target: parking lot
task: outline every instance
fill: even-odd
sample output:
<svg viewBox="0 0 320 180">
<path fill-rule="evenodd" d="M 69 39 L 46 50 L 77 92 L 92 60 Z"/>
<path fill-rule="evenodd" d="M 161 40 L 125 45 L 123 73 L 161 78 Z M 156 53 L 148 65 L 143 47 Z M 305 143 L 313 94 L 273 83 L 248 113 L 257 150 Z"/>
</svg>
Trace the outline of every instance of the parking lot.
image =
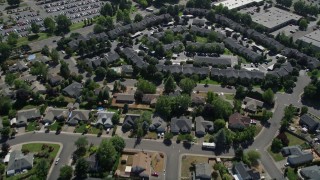
<svg viewBox="0 0 320 180">
<path fill-rule="evenodd" d="M 44 31 L 45 29 L 43 26 L 43 20 L 47 17 L 54 18 L 61 14 L 66 15 L 73 23 L 77 23 L 85 20 L 86 19 L 94 18 L 95 16 L 99 15 L 101 6 L 105 3 L 98 0 L 89 0 L 85 1 L 75 0 L 61 0 L 52 2 L 50 1 L 36 1 L 38 2 L 31 1 L 27 1 L 24 3 L 26 6 L 8 10 L 4 11 L 2 16 L 5 21 L 9 21 L 5 24 L 0 24 L 1 35 L 4 37 L 8 36 L 10 32 L 16 32 L 20 37 L 24 37 L 30 34 L 31 23 L 35 22 L 37 24 L 41 26 L 40 31 Z"/>
</svg>

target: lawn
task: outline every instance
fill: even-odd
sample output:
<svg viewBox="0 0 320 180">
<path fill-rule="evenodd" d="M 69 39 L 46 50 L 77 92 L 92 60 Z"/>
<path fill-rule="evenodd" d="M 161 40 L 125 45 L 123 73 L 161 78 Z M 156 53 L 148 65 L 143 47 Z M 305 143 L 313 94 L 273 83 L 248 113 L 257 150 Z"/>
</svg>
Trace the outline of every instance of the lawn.
<svg viewBox="0 0 320 180">
<path fill-rule="evenodd" d="M 207 84 L 205 83 L 209 84 L 214 85 L 219 85 L 220 83 L 216 81 L 209 79 L 204 79 L 199 82 L 202 84 Z"/>
<path fill-rule="evenodd" d="M 204 142 L 210 142 L 211 137 L 213 137 L 213 135 L 207 134 L 204 136 Z"/>
<path fill-rule="evenodd" d="M 255 137 L 256 136 L 261 132 L 261 131 L 263 127 L 262 125 L 256 125 Z"/>
<path fill-rule="evenodd" d="M 101 130 L 93 126 L 85 124 L 83 124 L 78 126 L 77 126 L 75 130 L 76 133 L 84 133 L 86 129 L 88 130 L 87 133 L 90 134 L 98 134 L 100 131 Z"/>
<path fill-rule="evenodd" d="M 289 167 L 287 173 L 287 178 L 290 180 L 295 180 L 299 179 L 299 177 L 297 173 L 298 172 L 294 172 L 294 169 Z"/>
<path fill-rule="evenodd" d="M 289 146 L 300 145 L 304 144 L 305 142 L 305 141 L 291 134 L 286 132 L 285 134 L 286 134 L 289 141 Z"/>
<path fill-rule="evenodd" d="M 271 155 L 275 162 L 276 160 L 276 162 L 279 161 L 283 160 L 286 158 L 284 157 L 283 156 L 281 153 L 273 153 L 271 150 L 271 145 L 267 150 L 270 155 Z"/>
<path fill-rule="evenodd" d="M 75 23 L 73 23 L 70 27 L 70 31 L 73 31 L 84 27 L 84 23 L 82 20 L 81 22 Z"/>
<path fill-rule="evenodd" d="M 232 94 L 224 94 L 225 98 L 228 100 L 233 101 L 234 100 L 234 96 L 236 95 Z"/>
<path fill-rule="evenodd" d="M 147 139 L 157 139 L 157 133 L 155 132 L 151 132 L 149 130 L 147 134 L 146 134 L 144 138 Z"/>
<path fill-rule="evenodd" d="M 202 43 L 206 43 L 207 42 L 207 38 L 198 36 L 196 37 L 196 41 Z"/>
<path fill-rule="evenodd" d="M 39 107 L 38 106 L 32 105 L 27 105 L 23 107 L 22 110 L 30 109 L 35 108 Z"/>
<path fill-rule="evenodd" d="M 49 128 L 51 131 L 56 131 L 59 124 L 56 120 L 55 122 L 50 125 Z"/>
<path fill-rule="evenodd" d="M 181 178 L 186 178 L 186 177 L 190 178 L 191 176 L 190 172 L 192 171 L 193 167 L 192 168 L 192 163 L 206 163 L 208 162 L 208 158 L 207 157 L 199 156 L 189 156 L 183 155 L 182 158 L 181 174 Z"/>
<path fill-rule="evenodd" d="M 18 39 L 17 46 L 25 45 L 29 43 L 29 42 L 38 41 L 49 38 L 50 36 L 49 37 L 47 33 L 39 33 L 36 35 L 32 35 L 25 37 L 21 37 Z"/>
<path fill-rule="evenodd" d="M 22 145 L 22 149 L 26 149 L 30 152 L 36 153 L 42 151 L 42 146 L 45 144 L 49 146 L 51 146 L 55 149 L 53 151 L 49 153 L 49 158 L 50 158 L 54 159 L 56 156 L 60 148 L 60 145 L 59 144 L 55 144 L 39 143 L 28 143 L 30 144 L 26 144 Z"/>
<path fill-rule="evenodd" d="M 319 78 L 320 78 L 320 71 L 319 70 L 313 70 L 312 72 L 308 72 L 308 74 L 307 72 L 308 76 L 312 76 L 313 72 L 314 71 L 314 75 L 316 71 L 317 72 L 316 77 Z"/>
<path fill-rule="evenodd" d="M 36 127 L 38 126 L 38 123 L 35 121 L 31 122 L 29 122 L 28 125 L 27 124 L 25 131 L 26 129 L 26 133 L 27 132 L 33 131 L 37 129 Z"/>
<path fill-rule="evenodd" d="M 224 51 L 224 53 L 222 54 L 228 55 L 232 55 L 233 54 L 229 49 L 225 48 Z"/>
</svg>

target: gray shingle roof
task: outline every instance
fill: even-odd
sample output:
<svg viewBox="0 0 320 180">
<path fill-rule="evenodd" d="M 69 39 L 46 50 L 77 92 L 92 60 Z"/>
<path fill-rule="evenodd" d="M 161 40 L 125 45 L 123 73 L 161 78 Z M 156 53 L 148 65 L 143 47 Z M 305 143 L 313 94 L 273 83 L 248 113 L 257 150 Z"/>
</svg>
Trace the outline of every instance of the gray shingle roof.
<svg viewBox="0 0 320 180">
<path fill-rule="evenodd" d="M 198 180 L 211 180 L 211 175 L 213 170 L 212 166 L 207 163 L 200 163 L 195 165 L 195 179 Z"/>
<path fill-rule="evenodd" d="M 173 133 L 177 133 L 181 132 L 188 133 L 191 131 L 192 127 L 192 121 L 186 117 L 184 116 L 182 116 L 178 118 L 176 117 L 172 118 L 171 121 L 170 125 L 171 129 L 172 134 Z"/>
<path fill-rule="evenodd" d="M 301 176 L 307 179 L 311 179 L 314 180 L 319 179 L 320 175 L 320 166 L 314 165 L 313 166 L 305 167 L 300 170 L 300 174 L 303 175 Z"/>
<path fill-rule="evenodd" d="M 67 95 L 73 97 L 78 97 L 82 94 L 81 93 L 83 87 L 82 84 L 77 82 L 73 82 L 73 83 L 63 89 L 63 92 Z"/>
<path fill-rule="evenodd" d="M 16 150 L 10 153 L 10 157 L 7 168 L 7 174 L 15 174 L 15 173 L 23 171 L 25 169 L 31 169 L 33 166 L 33 157 L 34 157 L 32 153 L 26 154 L 28 155 L 23 155 L 21 151 Z"/>
</svg>

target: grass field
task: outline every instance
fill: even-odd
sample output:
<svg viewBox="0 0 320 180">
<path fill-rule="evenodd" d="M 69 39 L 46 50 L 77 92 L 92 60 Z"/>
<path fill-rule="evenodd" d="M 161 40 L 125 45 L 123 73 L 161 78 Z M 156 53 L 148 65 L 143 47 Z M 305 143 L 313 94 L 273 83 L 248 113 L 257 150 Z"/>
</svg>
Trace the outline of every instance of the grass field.
<svg viewBox="0 0 320 180">
<path fill-rule="evenodd" d="M 305 142 L 305 141 L 289 133 L 284 133 L 286 134 L 289 141 L 289 146 L 300 145 L 304 144 Z"/>
<path fill-rule="evenodd" d="M 297 173 L 298 172 L 294 172 L 294 169 L 289 167 L 287 173 L 287 178 L 290 180 L 295 180 L 299 179 L 299 177 Z"/>
<path fill-rule="evenodd" d="M 81 22 L 75 23 L 73 23 L 70 27 L 70 31 L 73 31 L 84 27 L 84 23 L 82 20 Z"/>
<path fill-rule="evenodd" d="M 17 46 L 25 45 L 29 43 L 29 42 L 38 41 L 49 38 L 50 36 L 49 37 L 47 33 L 38 33 L 37 35 L 33 35 L 26 37 L 21 37 L 18 39 Z"/>
<path fill-rule="evenodd" d="M 207 38 L 198 36 L 196 37 L 196 41 L 202 43 L 206 43 L 207 42 Z"/>
<path fill-rule="evenodd" d="M 271 145 L 267 150 L 270 155 L 271 155 L 275 162 L 276 160 L 276 162 L 279 161 L 283 160 L 286 158 L 284 157 L 283 156 L 281 153 L 273 153 L 271 150 Z"/>
<path fill-rule="evenodd" d="M 233 101 L 234 100 L 234 96 L 236 95 L 232 94 L 224 94 L 225 98 L 228 100 Z"/>
<path fill-rule="evenodd" d="M 216 81 L 209 79 L 203 79 L 205 80 L 201 80 L 200 83 L 202 84 L 206 84 L 206 83 L 214 85 L 219 85 L 220 83 Z"/>
<path fill-rule="evenodd" d="M 60 145 L 59 144 L 55 144 L 39 143 L 28 143 L 30 144 L 26 144 L 22 145 L 22 149 L 28 149 L 30 153 L 31 152 L 36 153 L 42 151 L 42 146 L 45 144 L 49 145 L 47 146 L 51 146 L 55 149 L 53 151 L 49 153 L 49 158 L 55 158 L 60 148 Z"/>
</svg>

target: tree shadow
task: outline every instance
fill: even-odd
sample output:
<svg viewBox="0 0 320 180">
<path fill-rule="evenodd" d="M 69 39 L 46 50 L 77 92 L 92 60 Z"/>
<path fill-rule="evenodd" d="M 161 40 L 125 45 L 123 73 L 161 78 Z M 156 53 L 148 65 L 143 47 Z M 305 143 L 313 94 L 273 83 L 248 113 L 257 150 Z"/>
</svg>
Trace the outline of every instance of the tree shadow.
<svg viewBox="0 0 320 180">
<path fill-rule="evenodd" d="M 34 35 L 29 35 L 28 37 L 28 41 L 33 41 L 38 39 L 39 37 L 39 35 L 37 34 L 32 34 Z"/>
<path fill-rule="evenodd" d="M 190 142 L 184 141 L 183 143 L 183 147 L 186 149 L 190 149 L 192 145 Z"/>
<path fill-rule="evenodd" d="M 141 145 L 141 140 L 143 139 L 139 138 L 136 138 L 135 145 L 134 143 L 134 148 L 136 148 L 140 143 Z"/>
<path fill-rule="evenodd" d="M 172 145 L 172 141 L 168 139 L 166 139 L 162 142 L 167 146 L 171 146 Z"/>
<path fill-rule="evenodd" d="M 308 99 L 304 97 L 301 98 L 301 103 L 306 106 L 312 107 L 317 110 L 320 110 L 320 105 L 319 100 L 315 99 Z"/>
</svg>

